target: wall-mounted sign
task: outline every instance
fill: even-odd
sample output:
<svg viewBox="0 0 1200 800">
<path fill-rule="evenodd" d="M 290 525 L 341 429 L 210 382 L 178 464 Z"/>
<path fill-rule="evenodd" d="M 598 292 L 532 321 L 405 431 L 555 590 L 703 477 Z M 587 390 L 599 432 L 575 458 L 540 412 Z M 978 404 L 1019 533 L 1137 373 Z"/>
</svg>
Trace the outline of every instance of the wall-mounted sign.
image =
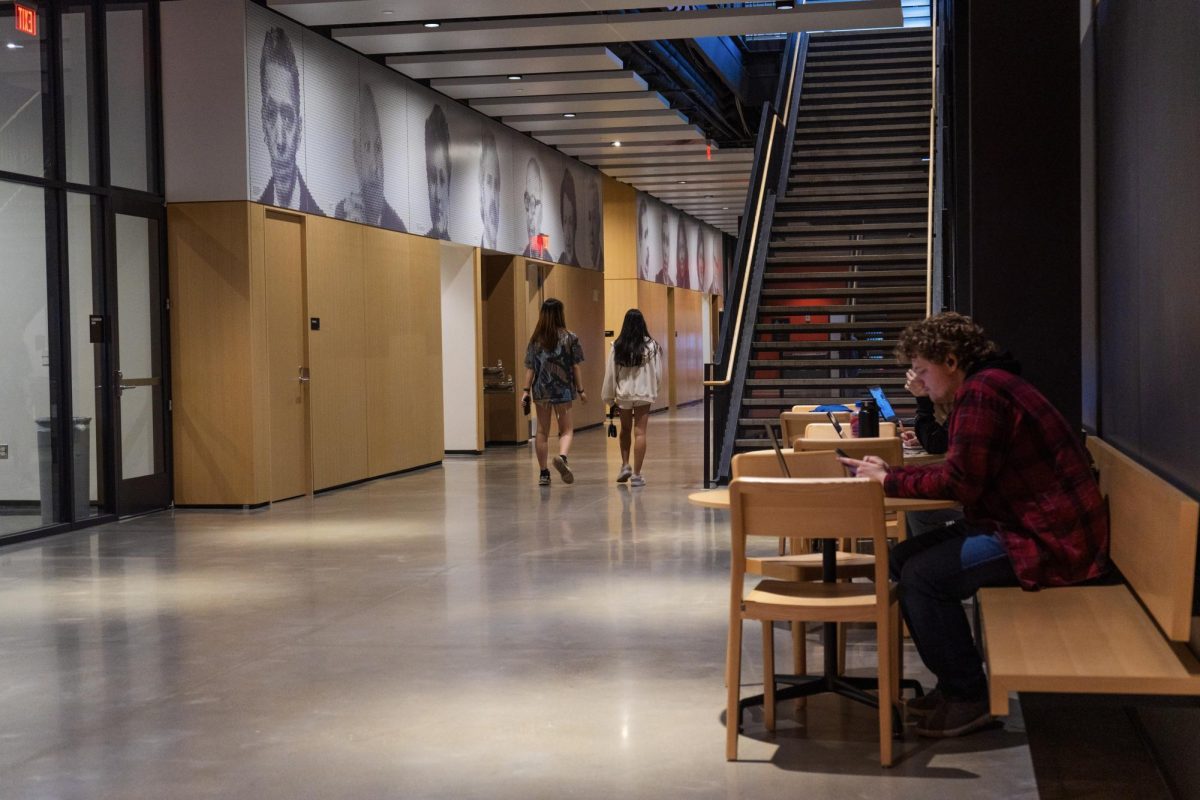
<svg viewBox="0 0 1200 800">
<path fill-rule="evenodd" d="M 15 23 L 17 31 L 36 37 L 38 35 L 37 16 L 36 8 L 26 6 L 20 3 L 15 3 Z"/>
</svg>

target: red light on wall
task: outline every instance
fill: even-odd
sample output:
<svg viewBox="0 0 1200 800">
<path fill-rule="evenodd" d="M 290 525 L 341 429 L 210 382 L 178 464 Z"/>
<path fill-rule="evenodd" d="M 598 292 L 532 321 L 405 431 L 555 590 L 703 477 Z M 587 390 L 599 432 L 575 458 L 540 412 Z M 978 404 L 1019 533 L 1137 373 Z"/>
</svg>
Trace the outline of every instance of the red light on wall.
<svg viewBox="0 0 1200 800">
<path fill-rule="evenodd" d="M 706 154 L 707 160 L 711 161 L 712 155 L 711 143 L 706 144 Z"/>
<path fill-rule="evenodd" d="M 37 12 L 35 8 L 25 6 L 19 3 L 14 3 L 15 11 L 15 23 L 17 31 L 36 37 L 38 35 L 37 16 Z"/>
</svg>

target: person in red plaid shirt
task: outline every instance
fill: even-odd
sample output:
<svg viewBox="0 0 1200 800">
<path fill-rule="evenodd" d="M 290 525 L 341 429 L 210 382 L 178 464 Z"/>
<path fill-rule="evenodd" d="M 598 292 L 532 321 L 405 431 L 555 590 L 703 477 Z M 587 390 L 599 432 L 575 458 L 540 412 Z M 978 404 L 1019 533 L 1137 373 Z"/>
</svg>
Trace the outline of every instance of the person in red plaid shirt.
<svg viewBox="0 0 1200 800">
<path fill-rule="evenodd" d="M 910 713 L 922 718 L 916 733 L 934 737 L 959 736 L 989 724 L 986 679 L 961 602 L 985 586 L 1019 585 L 1026 590 L 1073 585 L 1105 578 L 1108 572 L 1108 525 L 1106 509 L 1083 444 L 1062 415 L 1001 356 L 977 323 L 958 313 L 944 313 L 911 325 L 901 336 L 897 352 L 925 384 L 934 403 L 954 403 L 949 421 L 949 448 L 942 464 L 893 468 L 877 457 L 841 460 L 858 474 L 882 483 L 888 496 L 954 499 L 963 505 L 963 520 L 896 545 L 890 556 L 892 575 L 901 584 L 901 606 L 921 658 L 939 680 L 934 692 L 909 704 Z"/>
</svg>

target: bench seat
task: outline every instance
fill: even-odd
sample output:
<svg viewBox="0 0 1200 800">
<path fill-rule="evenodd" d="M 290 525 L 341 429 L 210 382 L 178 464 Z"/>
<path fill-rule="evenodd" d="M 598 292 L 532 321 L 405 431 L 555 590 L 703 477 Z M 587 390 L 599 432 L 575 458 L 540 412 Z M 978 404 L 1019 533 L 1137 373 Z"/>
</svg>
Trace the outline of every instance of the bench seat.
<svg viewBox="0 0 1200 800">
<path fill-rule="evenodd" d="M 1200 696 L 1200 621 L 1192 616 L 1200 504 L 1106 442 L 1091 436 L 1086 443 L 1098 468 L 1100 490 L 1108 505 L 1110 528 L 1110 558 L 1125 580 L 1123 585 L 1062 587 L 1027 593 L 1018 588 L 985 588 L 978 593 L 989 678 L 991 712 L 1000 716 L 1008 712 L 1009 693 L 1031 692 L 1159 696 Z"/>
<path fill-rule="evenodd" d="M 1200 663 L 1183 643 L 1167 641 L 1126 585 L 1061 588 L 1028 593 L 1018 588 L 987 588 L 979 591 L 984 634 L 988 656 L 991 712 L 996 715 L 1009 714 L 1009 692 L 1032 692 L 1145 695 L 1200 695 Z"/>
</svg>

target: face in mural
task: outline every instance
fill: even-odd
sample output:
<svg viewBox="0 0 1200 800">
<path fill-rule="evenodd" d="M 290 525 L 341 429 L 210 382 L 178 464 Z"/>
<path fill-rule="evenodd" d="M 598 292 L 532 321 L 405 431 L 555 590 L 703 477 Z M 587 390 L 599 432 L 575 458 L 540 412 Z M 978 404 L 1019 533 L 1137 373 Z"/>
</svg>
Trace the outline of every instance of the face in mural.
<svg viewBox="0 0 1200 800">
<path fill-rule="evenodd" d="M 378 224 L 382 214 L 384 187 L 383 147 L 379 116 L 372 91 L 368 85 L 360 89 L 359 108 L 354 150 L 354 162 L 359 181 L 363 207 L 363 218 L 373 224 Z"/>
<path fill-rule="evenodd" d="M 442 239 L 449 239 L 448 225 L 450 184 L 451 177 L 449 147 L 449 131 L 445 116 L 440 106 L 435 104 L 425 124 L 425 138 L 428 199 L 431 228 L 427 235 Z"/>
<path fill-rule="evenodd" d="M 489 131 L 484 131 L 482 139 L 480 162 L 480 203 L 483 228 L 482 239 L 482 247 L 496 249 L 498 245 L 498 234 L 500 214 L 500 194 L 501 186 L 500 169 L 497 146 L 493 134 Z"/>
<path fill-rule="evenodd" d="M 710 291 L 709 287 L 711 280 L 709 269 L 708 259 L 707 236 L 704 230 L 700 230 L 697 239 L 697 276 L 698 284 L 696 288 L 700 291 L 705 292 Z"/>
<path fill-rule="evenodd" d="M 661 214 L 661 259 L 660 280 L 670 285 L 670 226 L 671 218 L 665 207 Z"/>
<path fill-rule="evenodd" d="M 651 262 L 651 245 L 652 229 L 651 225 L 652 209 L 650 204 L 645 197 L 638 197 L 638 257 L 639 277 L 645 280 L 653 280 L 653 268 Z"/>
<path fill-rule="evenodd" d="M 577 216 L 575 182 L 569 171 L 565 171 L 560 191 L 560 219 L 564 240 L 564 249 L 558 260 L 559 263 L 574 265 L 579 264 L 576 250 Z"/>
<path fill-rule="evenodd" d="M 538 237 L 542 231 L 542 177 L 540 165 L 532 157 L 527 164 L 524 198 L 525 217 L 527 238 L 527 254 L 540 253 L 541 248 Z"/>
<path fill-rule="evenodd" d="M 600 267 L 602 263 L 602 253 L 603 231 L 601 215 L 602 208 L 598 181 L 590 180 L 587 185 L 587 206 L 585 222 L 586 254 L 590 266 Z"/>
<path fill-rule="evenodd" d="M 272 168 L 272 178 L 277 196 L 291 193 L 297 177 L 296 157 L 301 137 L 302 121 L 300 107 L 299 73 L 294 53 L 287 34 L 281 28 L 274 28 L 266 35 L 260 66 L 260 79 L 262 98 L 262 120 L 264 137 L 268 150 Z"/>
<path fill-rule="evenodd" d="M 690 281 L 688 233 L 687 227 L 681 219 L 678 226 L 677 241 L 676 278 L 675 285 L 684 288 L 691 288 Z"/>
</svg>

